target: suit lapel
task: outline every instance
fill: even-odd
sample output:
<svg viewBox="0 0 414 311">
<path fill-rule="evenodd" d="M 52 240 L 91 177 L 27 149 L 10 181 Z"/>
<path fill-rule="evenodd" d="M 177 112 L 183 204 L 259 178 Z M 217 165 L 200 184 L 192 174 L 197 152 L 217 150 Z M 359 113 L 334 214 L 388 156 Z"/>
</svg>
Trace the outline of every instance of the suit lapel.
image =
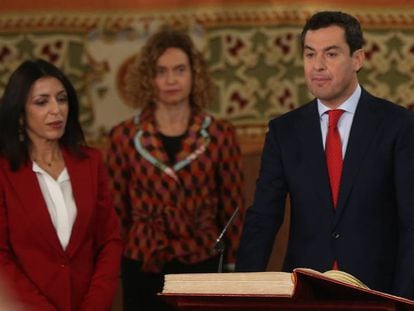
<svg viewBox="0 0 414 311">
<path fill-rule="evenodd" d="M 200 117 L 200 115 L 195 115 L 197 116 L 192 116 L 192 118 L 190 121 L 190 125 L 188 130 L 188 134 L 182 142 L 182 147 L 180 151 L 177 155 L 177 162 L 184 160 L 184 159 L 190 155 L 190 153 L 200 147 L 202 143 L 201 139 L 198 138 L 202 122 L 204 118 Z"/>
<path fill-rule="evenodd" d="M 89 228 L 94 204 L 96 204 L 93 199 L 95 196 L 95 191 L 93 185 L 96 185 L 96 181 L 94 178 L 89 157 L 80 159 L 73 157 L 65 150 L 64 157 L 66 166 L 70 179 L 74 198 L 76 203 L 77 211 L 76 219 L 72 229 L 72 233 L 66 252 L 68 256 L 72 256 L 82 241 Z"/>
<path fill-rule="evenodd" d="M 154 166 L 161 171 L 160 177 L 165 178 L 169 181 L 171 178 L 177 182 L 180 182 L 175 172 L 170 166 L 168 162 L 168 157 L 157 131 L 153 114 L 151 108 L 147 108 L 142 111 L 142 113 L 137 116 L 135 121 L 137 125 L 137 132 L 134 138 L 134 143 L 136 151 L 146 160 L 148 164 Z"/>
<path fill-rule="evenodd" d="M 351 192 L 354 182 L 357 177 L 361 165 L 362 165 L 364 157 L 369 146 L 369 142 L 372 141 L 382 117 L 375 108 L 375 99 L 363 89 L 355 114 L 352 125 L 344 161 L 338 200 L 338 204 L 335 215 L 334 226 L 337 224 L 346 206 L 347 200 Z"/>
<path fill-rule="evenodd" d="M 325 206 L 331 206 L 333 212 L 333 206 L 330 189 L 329 178 L 326 164 L 322 138 L 319 113 L 317 107 L 317 102 L 315 100 L 305 107 L 302 112 L 302 118 L 297 122 L 298 136 L 301 140 L 301 144 L 303 147 L 303 151 L 306 156 L 307 166 L 309 169 L 310 184 L 314 187 L 316 192 L 321 199 L 321 203 Z"/>
<path fill-rule="evenodd" d="M 168 156 L 164 149 L 162 142 L 158 134 L 155 123 L 154 117 L 150 110 L 148 109 L 143 111 L 139 123 L 139 129 L 140 141 L 142 148 L 148 156 L 145 158 L 149 157 L 150 162 L 159 167 L 164 166 L 168 166 Z"/>
<path fill-rule="evenodd" d="M 46 203 L 41 192 L 39 184 L 36 175 L 32 169 L 32 162 L 30 161 L 22 167 L 19 171 L 15 172 L 8 171 L 11 186 L 14 188 L 16 195 L 20 200 L 22 208 L 24 209 L 28 221 L 34 223 L 34 227 L 47 243 L 51 244 L 54 249 L 64 254 L 54 227 L 49 214 Z"/>
<path fill-rule="evenodd" d="M 174 170 L 177 171 L 189 164 L 196 159 L 205 152 L 210 142 L 210 135 L 207 129 L 211 123 L 211 117 L 207 116 L 203 114 L 194 114 L 190 120 L 190 125 L 188 129 L 188 134 L 182 142 L 182 147 L 176 158 L 176 162 L 174 166 Z"/>
</svg>

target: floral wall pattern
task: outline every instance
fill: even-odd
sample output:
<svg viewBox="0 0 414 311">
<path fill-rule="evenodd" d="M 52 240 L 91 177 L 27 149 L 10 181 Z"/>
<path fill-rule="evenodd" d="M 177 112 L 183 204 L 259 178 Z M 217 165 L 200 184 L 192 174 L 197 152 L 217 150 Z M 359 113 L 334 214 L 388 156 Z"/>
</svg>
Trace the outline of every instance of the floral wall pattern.
<svg viewBox="0 0 414 311">
<path fill-rule="evenodd" d="M 263 136 L 268 121 L 273 117 L 284 113 L 307 102 L 311 97 L 306 88 L 302 70 L 302 60 L 299 39 L 301 28 L 307 17 L 317 10 L 333 8 L 326 7 L 261 5 L 261 6 L 233 5 L 216 7 L 195 7 L 184 10 L 160 11 L 88 12 L 48 12 L 0 13 L 0 95 L 10 74 L 22 60 L 29 58 L 43 58 L 54 63 L 67 73 L 78 91 L 82 106 L 81 113 L 82 123 L 90 141 L 99 143 L 112 126 L 136 113 L 128 104 L 123 95 L 123 78 L 128 64 L 148 37 L 162 25 L 169 24 L 186 28 L 206 58 L 217 89 L 217 99 L 209 109 L 215 116 L 229 120 L 236 126 L 241 137 Z M 345 9 L 359 18 L 365 30 L 366 63 L 360 74 L 361 84 L 375 94 L 389 99 L 414 111 L 414 14 L 414 10 L 382 8 L 372 9 L 353 7 Z"/>
</svg>

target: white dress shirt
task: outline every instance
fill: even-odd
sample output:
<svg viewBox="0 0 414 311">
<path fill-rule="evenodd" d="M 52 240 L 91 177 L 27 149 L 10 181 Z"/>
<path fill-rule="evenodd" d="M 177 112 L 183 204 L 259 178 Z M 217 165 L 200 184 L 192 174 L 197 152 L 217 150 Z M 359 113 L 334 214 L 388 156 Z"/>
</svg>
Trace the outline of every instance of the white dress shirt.
<svg viewBox="0 0 414 311">
<path fill-rule="evenodd" d="M 342 155 L 344 159 L 346 151 L 352 124 L 354 116 L 361 94 L 361 88 L 359 84 L 351 96 L 338 107 L 335 109 L 341 109 L 345 111 L 340 118 L 337 125 L 342 145 Z M 320 117 L 320 122 L 322 134 L 324 148 L 325 148 L 326 138 L 328 127 L 328 116 L 327 111 L 332 109 L 322 104 L 319 99 L 317 99 L 318 109 Z"/>
<path fill-rule="evenodd" d="M 44 198 L 54 227 L 63 249 L 65 250 L 69 243 L 70 238 L 74 222 L 76 218 L 77 210 L 73 195 L 70 179 L 66 168 L 62 171 L 57 180 L 52 177 L 35 162 L 33 162 L 32 168 L 36 175 L 39 182 L 40 188 Z"/>
</svg>

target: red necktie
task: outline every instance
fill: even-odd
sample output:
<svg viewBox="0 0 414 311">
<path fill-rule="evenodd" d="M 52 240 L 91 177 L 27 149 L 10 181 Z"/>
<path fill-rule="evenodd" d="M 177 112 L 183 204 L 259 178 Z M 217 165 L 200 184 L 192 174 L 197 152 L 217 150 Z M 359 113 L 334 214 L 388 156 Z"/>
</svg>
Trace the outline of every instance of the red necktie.
<svg viewBox="0 0 414 311">
<path fill-rule="evenodd" d="M 342 172 L 342 165 L 343 161 L 342 156 L 342 146 L 340 137 L 339 132 L 337 126 L 338 121 L 344 111 L 336 109 L 337 110 L 330 110 L 327 112 L 329 117 L 328 130 L 325 146 L 325 152 L 330 182 L 331 189 L 334 208 L 336 208 L 339 190 L 340 180 Z M 338 263 L 335 259 L 332 268 L 334 270 L 338 270 Z"/>
<path fill-rule="evenodd" d="M 339 188 L 342 170 L 342 146 L 340 137 L 339 132 L 337 126 L 338 121 L 342 114 L 343 114 L 344 110 L 335 109 L 337 110 L 330 110 L 327 112 L 329 116 L 328 131 L 326 139 L 325 150 L 326 159 L 330 182 L 332 196 L 334 207 L 336 208 L 339 190 Z"/>
</svg>

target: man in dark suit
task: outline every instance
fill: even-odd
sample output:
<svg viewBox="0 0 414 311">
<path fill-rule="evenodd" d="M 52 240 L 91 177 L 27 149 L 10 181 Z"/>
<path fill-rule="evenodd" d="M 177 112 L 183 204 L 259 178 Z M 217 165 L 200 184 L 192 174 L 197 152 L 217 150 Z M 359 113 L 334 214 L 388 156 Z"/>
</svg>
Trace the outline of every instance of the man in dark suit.
<svg viewBox="0 0 414 311">
<path fill-rule="evenodd" d="M 304 27 L 301 35 L 304 61 L 304 71 L 308 88 L 317 99 L 270 122 L 262 156 L 260 175 L 257 181 L 254 203 L 248 210 L 236 265 L 236 271 L 264 271 L 268 263 L 275 236 L 283 220 L 285 201 L 289 193 L 291 208 L 291 223 L 288 247 L 283 269 L 288 272 L 297 267 L 307 267 L 322 271 L 338 269 L 351 273 L 371 288 L 414 299 L 414 118 L 412 113 L 397 105 L 371 95 L 359 85 L 357 75 L 364 62 L 363 39 L 360 24 L 353 16 L 340 12 L 319 12 L 310 18 Z M 334 114 L 339 121 L 328 125 Z"/>
</svg>

